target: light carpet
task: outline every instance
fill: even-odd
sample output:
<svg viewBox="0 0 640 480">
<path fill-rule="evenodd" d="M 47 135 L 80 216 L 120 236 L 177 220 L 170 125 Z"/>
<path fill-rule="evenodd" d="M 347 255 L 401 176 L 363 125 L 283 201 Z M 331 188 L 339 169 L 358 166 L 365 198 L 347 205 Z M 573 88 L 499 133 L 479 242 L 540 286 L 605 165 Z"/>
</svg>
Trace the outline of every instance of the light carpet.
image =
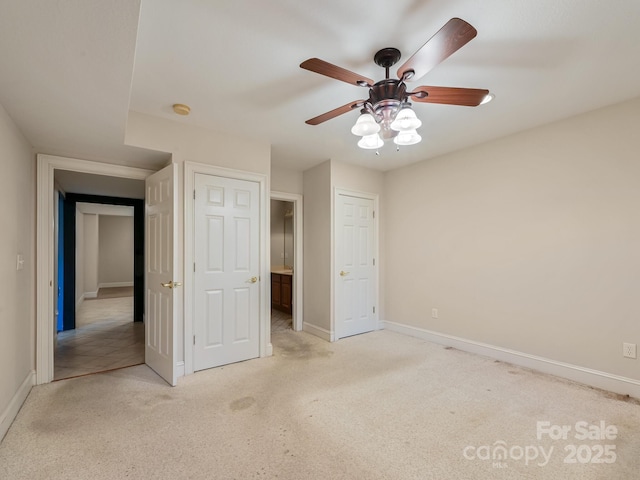
<svg viewBox="0 0 640 480">
<path fill-rule="evenodd" d="M 306 479 L 636 479 L 640 471 L 640 407 L 638 402 L 553 377 L 387 331 L 380 331 L 328 343 L 310 335 L 291 331 L 273 335 L 274 356 L 203 371 L 180 379 L 177 387 L 171 388 L 145 365 L 35 387 L 0 447 L 0 479 Z M 583 426 L 593 434 L 610 438 L 576 438 Z M 550 438 L 565 426 L 570 428 L 565 438 Z"/>
</svg>

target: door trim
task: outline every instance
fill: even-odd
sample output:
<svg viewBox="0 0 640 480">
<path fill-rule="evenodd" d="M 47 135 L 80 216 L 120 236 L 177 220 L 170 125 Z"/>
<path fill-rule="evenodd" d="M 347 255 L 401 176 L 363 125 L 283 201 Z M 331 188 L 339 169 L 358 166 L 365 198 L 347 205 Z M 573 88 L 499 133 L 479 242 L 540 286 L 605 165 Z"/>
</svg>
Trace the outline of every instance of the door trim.
<svg viewBox="0 0 640 480">
<path fill-rule="evenodd" d="M 380 304 L 380 295 L 379 291 L 380 279 L 380 263 L 379 240 L 379 195 L 365 192 L 350 190 L 334 187 L 334 193 L 332 197 L 332 219 L 331 226 L 332 230 L 331 235 L 331 276 L 331 342 L 339 340 L 336 331 L 337 314 L 336 297 L 336 290 L 337 286 L 336 277 L 336 243 L 337 199 L 339 195 L 373 200 L 375 215 L 373 239 L 374 244 L 373 249 L 376 262 L 375 267 L 376 274 L 375 289 L 374 287 L 376 311 L 375 315 L 376 321 L 376 331 L 384 327 L 379 320 Z"/>
<path fill-rule="evenodd" d="M 269 250 L 267 222 L 269 218 L 268 212 L 269 198 L 269 184 L 267 175 L 242 171 L 193 162 L 184 162 L 184 260 L 184 350 L 185 376 L 194 373 L 193 324 L 195 290 L 193 266 L 195 258 L 194 250 L 195 232 L 194 218 L 195 202 L 193 195 L 195 187 L 195 174 L 203 174 L 256 182 L 259 186 L 259 271 L 260 278 L 259 293 L 260 297 L 259 314 L 259 357 L 271 356 L 273 349 L 271 342 L 270 321 L 270 303 L 266 300 L 270 298 L 270 277 L 268 255 Z"/>
<path fill-rule="evenodd" d="M 302 331 L 303 327 L 303 228 L 303 196 L 299 194 L 295 194 L 273 191 L 272 190 L 270 199 L 291 202 L 294 204 L 294 221 L 295 225 L 294 234 L 294 266 L 293 309 L 293 331 Z"/>
<path fill-rule="evenodd" d="M 37 154 L 37 162 L 36 265 L 36 385 L 52 382 L 54 374 L 54 346 L 55 324 L 54 279 L 55 274 L 54 261 L 55 252 L 54 247 L 54 202 L 55 196 L 54 179 L 55 169 L 138 180 L 143 180 L 154 171 L 149 170 L 57 156 Z"/>
</svg>

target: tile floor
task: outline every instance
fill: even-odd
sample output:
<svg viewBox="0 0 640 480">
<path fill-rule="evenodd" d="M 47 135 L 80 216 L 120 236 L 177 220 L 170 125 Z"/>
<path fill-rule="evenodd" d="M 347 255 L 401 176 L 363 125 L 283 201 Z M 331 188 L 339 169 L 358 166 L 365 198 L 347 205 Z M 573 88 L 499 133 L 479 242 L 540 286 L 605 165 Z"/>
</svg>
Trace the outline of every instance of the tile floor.
<svg viewBox="0 0 640 480">
<path fill-rule="evenodd" d="M 290 315 L 275 309 L 271 309 L 271 333 L 275 333 L 290 330 L 292 330 L 292 316 Z"/>
<path fill-rule="evenodd" d="M 77 329 L 58 333 L 54 362 L 54 380 L 58 380 L 136 365 L 144 363 L 144 323 L 132 321 L 133 303 L 133 296 L 110 298 L 107 293 L 100 298 L 83 301 L 76 314 Z M 292 330 L 292 316 L 277 310 L 271 310 L 271 332 L 275 333 Z"/>
<path fill-rule="evenodd" d="M 54 380 L 57 380 L 125 367 L 144 363 L 144 324 L 140 322 L 133 322 L 133 296 L 85 300 L 76 312 L 76 329 L 58 333 L 54 361 Z"/>
</svg>

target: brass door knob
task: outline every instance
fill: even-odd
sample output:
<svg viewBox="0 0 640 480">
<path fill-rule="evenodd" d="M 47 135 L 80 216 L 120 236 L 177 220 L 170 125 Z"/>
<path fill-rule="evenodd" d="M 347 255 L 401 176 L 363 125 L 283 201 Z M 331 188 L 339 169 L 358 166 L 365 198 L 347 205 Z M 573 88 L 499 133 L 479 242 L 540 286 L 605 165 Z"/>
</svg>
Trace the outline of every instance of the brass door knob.
<svg viewBox="0 0 640 480">
<path fill-rule="evenodd" d="M 258 277 L 254 276 L 255 277 L 251 277 L 250 282 L 251 283 L 256 283 L 258 281 Z"/>
<path fill-rule="evenodd" d="M 345 276 L 349 275 L 350 273 L 351 272 L 340 271 L 340 276 L 344 277 Z"/>
<path fill-rule="evenodd" d="M 173 289 L 171 288 L 182 286 L 182 284 L 181 282 L 177 282 L 169 281 L 171 282 L 161 283 L 162 288 L 163 287 L 168 288 Z"/>
</svg>

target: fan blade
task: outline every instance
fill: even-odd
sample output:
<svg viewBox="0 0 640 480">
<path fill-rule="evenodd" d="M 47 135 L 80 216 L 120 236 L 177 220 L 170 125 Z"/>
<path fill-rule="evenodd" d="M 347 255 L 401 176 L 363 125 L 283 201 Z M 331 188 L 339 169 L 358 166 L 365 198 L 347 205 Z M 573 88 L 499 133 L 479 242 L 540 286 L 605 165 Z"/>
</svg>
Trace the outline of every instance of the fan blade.
<svg viewBox="0 0 640 480">
<path fill-rule="evenodd" d="M 331 119 L 355 109 L 360 107 L 365 104 L 365 100 L 359 100 L 357 101 L 351 102 L 335 109 L 313 118 L 306 121 L 307 124 L 312 125 L 317 125 Z"/>
<path fill-rule="evenodd" d="M 414 81 L 422 77 L 434 67 L 443 61 L 471 40 L 477 35 L 477 30 L 465 21 L 458 18 L 452 18 L 411 57 L 398 69 L 397 74 L 399 79 L 403 79 L 403 76 L 413 71 L 413 76 L 404 80 Z"/>
<path fill-rule="evenodd" d="M 460 88 L 452 87 L 422 86 L 407 94 L 416 102 L 456 105 L 469 106 L 478 106 L 489 93 L 489 90 L 483 89 Z M 426 93 L 426 96 L 422 96 Z"/>
<path fill-rule="evenodd" d="M 345 69 L 316 58 L 311 58 L 300 64 L 301 68 L 317 73 L 358 86 L 364 86 L 369 87 L 376 83 L 372 80 Z"/>
</svg>

